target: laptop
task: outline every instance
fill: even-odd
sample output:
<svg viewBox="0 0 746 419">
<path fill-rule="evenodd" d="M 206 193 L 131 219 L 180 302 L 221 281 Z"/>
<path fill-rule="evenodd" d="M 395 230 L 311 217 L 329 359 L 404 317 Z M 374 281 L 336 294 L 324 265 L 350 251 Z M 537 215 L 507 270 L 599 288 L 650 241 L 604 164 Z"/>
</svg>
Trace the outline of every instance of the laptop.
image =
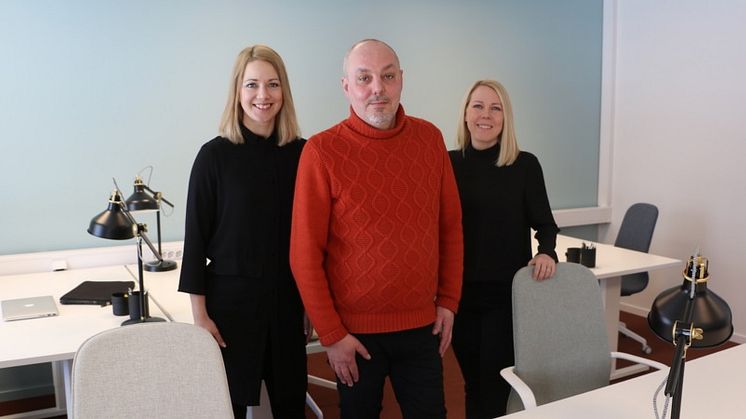
<svg viewBox="0 0 746 419">
<path fill-rule="evenodd" d="M 58 309 L 52 296 L 41 296 L 34 297 L 0 301 L 4 321 L 10 321 L 53 316 L 58 315 Z"/>
<path fill-rule="evenodd" d="M 105 306 L 111 304 L 111 297 L 113 293 L 125 293 L 134 288 L 135 283 L 131 281 L 84 281 L 59 299 L 61 304 L 88 304 Z"/>
</svg>

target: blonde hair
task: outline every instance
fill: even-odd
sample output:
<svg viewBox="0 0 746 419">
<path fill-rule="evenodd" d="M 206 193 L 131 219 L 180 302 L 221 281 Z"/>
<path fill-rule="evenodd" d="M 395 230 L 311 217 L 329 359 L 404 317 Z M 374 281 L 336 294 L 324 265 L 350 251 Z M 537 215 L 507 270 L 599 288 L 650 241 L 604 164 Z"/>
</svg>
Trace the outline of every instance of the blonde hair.
<svg viewBox="0 0 746 419">
<path fill-rule="evenodd" d="M 498 136 L 498 142 L 500 145 L 500 150 L 496 165 L 497 167 L 508 166 L 514 163 L 520 152 L 515 135 L 512 105 L 507 91 L 502 84 L 494 80 L 477 80 L 470 88 L 465 96 L 461 109 L 457 132 L 457 144 L 462 153 L 471 142 L 471 135 L 465 121 L 465 116 L 472 94 L 477 87 L 484 86 L 491 88 L 498 96 L 502 104 L 503 110 L 503 126 L 501 132 Z"/>
<path fill-rule="evenodd" d="M 234 65 L 233 74 L 230 81 L 229 91 L 226 105 L 220 123 L 219 129 L 220 135 L 228 139 L 235 144 L 243 144 L 244 140 L 241 131 L 240 126 L 244 113 L 240 101 L 240 95 L 245 69 L 248 63 L 259 60 L 264 61 L 272 65 L 279 77 L 282 91 L 283 104 L 275 120 L 275 125 L 274 129 L 280 146 L 300 138 L 301 134 L 297 120 L 288 77 L 283 61 L 279 54 L 269 47 L 264 45 L 255 45 L 246 48 L 239 53 Z"/>
</svg>

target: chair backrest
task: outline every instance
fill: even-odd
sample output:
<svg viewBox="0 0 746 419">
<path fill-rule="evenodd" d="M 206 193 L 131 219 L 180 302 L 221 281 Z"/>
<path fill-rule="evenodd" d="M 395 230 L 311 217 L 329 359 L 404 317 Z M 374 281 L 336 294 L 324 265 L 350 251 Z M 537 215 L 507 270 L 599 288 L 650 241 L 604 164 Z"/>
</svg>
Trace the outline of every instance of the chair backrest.
<svg viewBox="0 0 746 419">
<path fill-rule="evenodd" d="M 555 275 L 550 280 L 536 281 L 531 277 L 532 267 L 525 267 L 518 271 L 514 277 L 512 290 L 515 363 L 515 372 L 533 391 L 538 405 L 543 404 L 608 385 L 611 366 L 611 358 L 609 349 L 600 287 L 594 274 L 587 267 L 574 263 L 558 263 Z M 522 409 L 523 405 L 516 393 L 512 391 L 508 403 L 508 413 Z"/>
<path fill-rule="evenodd" d="M 218 345 L 208 332 L 194 325 L 179 323 L 143 323 L 107 330 L 90 338 L 84 342 L 75 354 L 72 370 L 72 405 L 73 419 L 100 418 L 233 418 L 232 410 L 223 361 Z"/>
<path fill-rule="evenodd" d="M 614 246 L 648 253 L 658 217 L 658 210 L 656 206 L 648 203 L 636 203 L 629 207 L 624 216 Z M 644 290 L 647 285 L 649 280 L 649 276 L 647 272 L 626 275 L 622 277 L 621 295 L 626 296 L 634 294 Z"/>
</svg>

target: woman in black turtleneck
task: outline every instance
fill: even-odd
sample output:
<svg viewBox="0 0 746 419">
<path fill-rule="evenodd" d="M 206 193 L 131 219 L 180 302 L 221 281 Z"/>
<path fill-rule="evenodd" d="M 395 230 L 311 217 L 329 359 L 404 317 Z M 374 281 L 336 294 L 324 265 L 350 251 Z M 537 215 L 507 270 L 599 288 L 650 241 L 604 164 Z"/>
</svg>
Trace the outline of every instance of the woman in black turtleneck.
<svg viewBox="0 0 746 419">
<path fill-rule="evenodd" d="M 523 266 L 534 265 L 533 276 L 536 280 L 546 280 L 554 274 L 557 258 L 554 248 L 558 230 L 550 209 L 541 167 L 535 155 L 519 150 L 515 138 L 512 109 L 508 93 L 500 83 L 490 80 L 479 80 L 470 88 L 464 102 L 458 132 L 459 149 L 449 152 L 459 189 L 463 215 L 464 253 L 464 279 L 461 302 L 455 320 L 452 345 L 465 380 L 466 414 L 468 419 L 487 418 L 504 415 L 510 387 L 499 375 L 500 369 L 513 364 L 512 304 L 511 289 L 514 274 Z M 532 255 L 530 231 L 532 227 L 537 232 L 535 236 L 539 243 L 537 256 Z"/>
<path fill-rule="evenodd" d="M 184 250 L 179 290 L 190 294 L 194 322 L 211 333 L 222 349 L 235 417 L 246 418 L 248 405 L 259 405 L 261 381 L 265 381 L 274 418 L 304 418 L 305 398 L 307 382 L 304 319 L 304 311 L 289 265 L 289 242 L 292 204 L 298 160 L 305 141 L 301 139 L 286 71 L 281 57 L 269 47 L 257 45 L 243 49 L 236 60 L 229 95 L 220 126 L 220 136 L 204 144 L 196 157 L 190 177 L 187 202 Z"/>
</svg>

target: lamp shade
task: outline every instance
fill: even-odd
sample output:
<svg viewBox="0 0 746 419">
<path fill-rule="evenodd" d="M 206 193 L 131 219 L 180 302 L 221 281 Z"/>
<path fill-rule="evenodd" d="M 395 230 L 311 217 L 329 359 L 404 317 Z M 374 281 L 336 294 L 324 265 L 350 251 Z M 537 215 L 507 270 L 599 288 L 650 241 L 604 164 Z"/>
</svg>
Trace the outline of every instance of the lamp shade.
<svg viewBox="0 0 746 419">
<path fill-rule="evenodd" d="M 134 193 L 126 200 L 126 204 L 129 211 L 151 211 L 159 209 L 159 202 L 152 196 L 145 191 L 145 186 L 141 178 L 137 176 L 134 182 Z"/>
<path fill-rule="evenodd" d="M 691 309 L 693 313 L 692 322 L 696 328 L 702 329 L 704 339 L 691 341 L 691 345 L 696 348 L 701 348 L 717 346 L 728 340 L 732 335 L 733 331 L 731 310 L 725 300 L 706 287 L 709 276 L 707 272 L 707 259 L 693 256 L 684 272 L 685 279 L 680 287 L 673 287 L 662 292 L 657 296 L 647 317 L 650 328 L 661 338 L 670 342 L 674 341 L 673 330 L 676 321 L 683 321 L 687 304 L 692 304 Z M 691 281 L 695 281 L 694 299 L 690 298 Z M 691 264 L 695 265 L 693 270 Z"/>
<path fill-rule="evenodd" d="M 119 240 L 130 239 L 136 236 L 133 230 L 133 225 L 122 209 L 123 202 L 120 194 L 115 189 L 110 198 L 108 208 L 104 211 L 93 218 L 90 223 L 88 230 L 89 234 L 102 238 Z"/>
</svg>

